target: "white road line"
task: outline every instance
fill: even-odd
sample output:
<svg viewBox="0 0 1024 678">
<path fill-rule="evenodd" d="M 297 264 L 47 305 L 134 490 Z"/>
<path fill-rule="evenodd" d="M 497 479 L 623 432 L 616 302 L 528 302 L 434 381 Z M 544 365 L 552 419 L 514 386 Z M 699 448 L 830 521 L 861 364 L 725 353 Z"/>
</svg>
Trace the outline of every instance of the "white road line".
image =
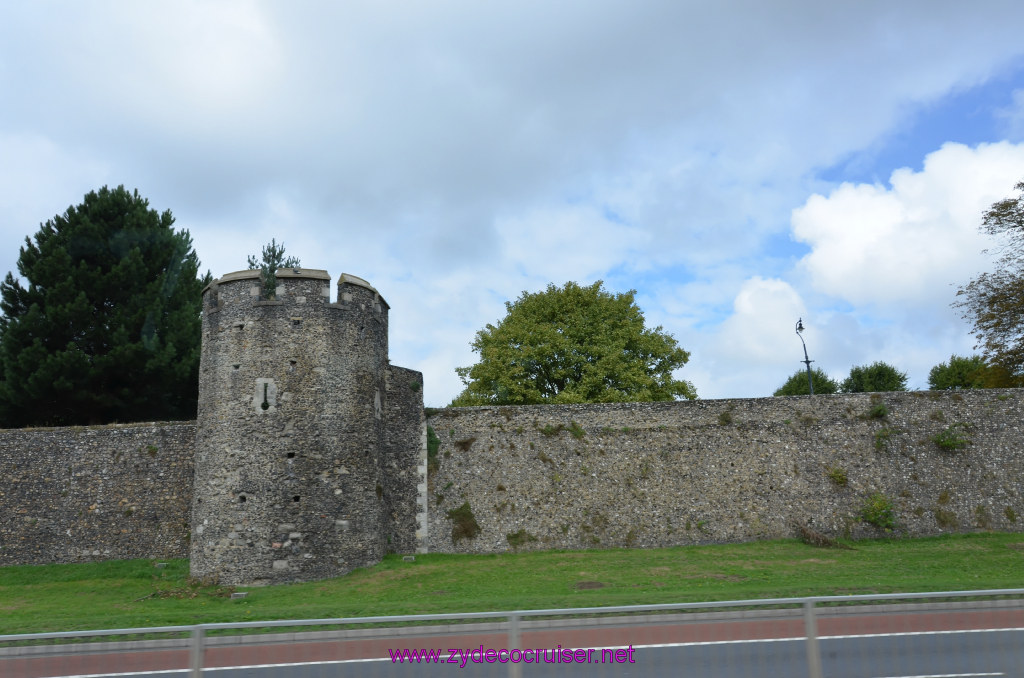
<svg viewBox="0 0 1024 678">
<path fill-rule="evenodd" d="M 615 646 L 588 648 L 583 647 L 571 649 L 615 650 L 633 648 L 634 650 L 740 644 L 787 642 L 797 642 L 806 641 L 805 637 L 789 638 L 748 639 L 716 641 L 702 641 L 640 645 Z M 203 672 L 281 668 L 296 666 L 329 665 L 357 663 L 386 662 L 397 664 L 424 664 L 428 662 L 394 661 L 389 657 L 377 657 L 360 659 L 316 661 L 220 667 L 204 667 Z M 871 634 L 820 636 L 819 640 L 890 637 L 971 633 L 1016 632 L 1024 631 L 1024 627 L 1013 628 L 907 632 Z M 57 676 L 51 678 L 111 678 L 165 674 L 188 673 L 189 669 L 170 669 L 161 671 L 149 671 L 91 674 L 81 674 Z M 943 674 L 912 676 L 892 676 L 879 678 L 968 678 L 1006 675 L 1002 673 L 971 673 L 967 674 Z M 440 665 L 446 662 L 435 662 Z"/>
</svg>

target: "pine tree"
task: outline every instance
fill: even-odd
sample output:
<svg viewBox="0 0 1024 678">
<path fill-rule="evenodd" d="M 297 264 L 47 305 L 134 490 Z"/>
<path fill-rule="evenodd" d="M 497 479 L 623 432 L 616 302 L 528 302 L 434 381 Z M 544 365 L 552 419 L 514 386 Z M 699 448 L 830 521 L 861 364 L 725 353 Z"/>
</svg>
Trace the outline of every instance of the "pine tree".
<svg viewBox="0 0 1024 678">
<path fill-rule="evenodd" d="M 47 221 L 20 251 L 17 266 L 21 280 L 9 272 L 0 286 L 0 415 L 3 426 L 64 425 L 191 418 L 195 415 L 200 344 L 201 289 L 211 280 L 209 274 L 198 278 L 199 263 L 187 230 L 174 231 L 171 211 L 155 212 L 144 198 L 121 187 L 89 192 L 82 203 Z"/>
<path fill-rule="evenodd" d="M 263 247 L 261 260 L 251 255 L 247 258 L 247 264 L 251 270 L 261 270 L 261 295 L 263 299 L 271 300 L 276 297 L 276 271 L 282 268 L 296 268 L 301 266 L 299 259 L 293 256 L 285 257 L 284 243 L 277 245 L 273 237 L 271 243 Z"/>
</svg>

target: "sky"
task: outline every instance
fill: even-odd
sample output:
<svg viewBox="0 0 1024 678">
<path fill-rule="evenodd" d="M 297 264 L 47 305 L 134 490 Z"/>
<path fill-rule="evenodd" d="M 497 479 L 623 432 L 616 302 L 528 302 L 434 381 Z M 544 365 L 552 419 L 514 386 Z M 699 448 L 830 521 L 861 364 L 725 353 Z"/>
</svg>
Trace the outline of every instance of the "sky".
<svg viewBox="0 0 1024 678">
<path fill-rule="evenodd" d="M 622 0 L 194 1 L 26 0 L 0 3 L 0 275 L 16 269 L 18 250 L 46 222 L 103 185 L 133 188 L 190 232 L 203 269 L 217 277 L 243 268 L 274 237 L 306 266 L 370 280 L 390 305 L 390 361 L 423 372 L 425 404 L 442 407 L 462 390 L 454 367 L 474 364 L 474 333 L 505 316 L 505 303 L 551 284 L 603 282 L 608 292 L 634 291 L 650 326 L 662 326 L 691 356 L 676 376 L 692 381 L 701 399 L 768 396 L 802 365 L 803 349 L 794 329 L 798 317 L 813 365 L 842 380 L 853 366 L 884 360 L 907 372 L 910 388 L 926 388 L 931 366 L 974 350 L 970 326 L 952 306 L 957 288 L 995 265 L 978 228 L 983 211 L 1024 179 L 1024 2 L 920 0 L 874 2 Z"/>
</svg>

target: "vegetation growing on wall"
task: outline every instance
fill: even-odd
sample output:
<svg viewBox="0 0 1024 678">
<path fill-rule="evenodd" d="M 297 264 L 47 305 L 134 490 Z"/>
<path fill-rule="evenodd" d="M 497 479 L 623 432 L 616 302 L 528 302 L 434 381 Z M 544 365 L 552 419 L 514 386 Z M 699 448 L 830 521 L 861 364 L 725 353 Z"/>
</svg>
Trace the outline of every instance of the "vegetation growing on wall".
<svg viewBox="0 0 1024 678">
<path fill-rule="evenodd" d="M 265 246 L 259 259 L 252 255 L 248 257 L 247 264 L 251 270 L 259 270 L 261 281 L 261 299 L 272 300 L 276 299 L 276 273 L 279 269 L 297 267 L 301 265 L 298 258 L 291 256 L 286 257 L 284 244 L 277 245 L 274 238 L 271 243 Z"/>
<path fill-rule="evenodd" d="M 969 428 L 969 424 L 962 422 L 957 422 L 947 427 L 935 435 L 932 439 L 941 449 L 948 451 L 957 451 L 963 449 L 969 445 L 971 441 L 966 434 Z"/>
<path fill-rule="evenodd" d="M 452 542 L 455 543 L 462 539 L 471 539 L 477 536 L 480 531 L 480 527 L 475 517 L 468 501 L 456 508 L 446 512 L 448 519 L 452 521 L 452 530 L 451 534 Z"/>
<path fill-rule="evenodd" d="M 840 487 L 845 487 L 848 483 L 848 477 L 846 471 L 840 467 L 828 467 L 826 470 L 826 475 L 833 484 Z"/>
<path fill-rule="evenodd" d="M 887 417 L 889 413 L 888 407 L 877 394 L 876 396 L 872 396 L 872 404 L 865 416 L 869 419 L 883 419 Z"/>
<path fill-rule="evenodd" d="M 439 462 L 438 453 L 441 441 L 431 426 L 426 426 L 427 436 L 427 459 L 428 473 L 435 473 L 439 468 Z"/>
<path fill-rule="evenodd" d="M 513 548 L 518 548 L 528 543 L 537 541 L 537 538 L 524 529 L 521 529 L 516 532 L 507 534 L 506 538 L 509 544 Z"/>
<path fill-rule="evenodd" d="M 880 492 L 874 492 L 865 499 L 861 506 L 859 517 L 862 521 L 889 532 L 896 528 L 895 507 L 891 499 Z"/>
</svg>

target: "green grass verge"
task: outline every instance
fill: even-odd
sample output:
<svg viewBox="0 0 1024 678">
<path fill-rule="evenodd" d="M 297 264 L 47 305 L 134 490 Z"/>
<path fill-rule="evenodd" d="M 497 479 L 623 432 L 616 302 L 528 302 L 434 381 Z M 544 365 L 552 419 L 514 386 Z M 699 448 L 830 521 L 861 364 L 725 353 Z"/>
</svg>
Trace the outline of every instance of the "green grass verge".
<svg viewBox="0 0 1024 678">
<path fill-rule="evenodd" d="M 855 542 L 854 550 L 820 549 L 792 540 L 658 549 L 527 552 L 492 555 L 420 554 L 412 564 L 390 555 L 382 564 L 327 581 L 249 589 L 248 597 L 237 601 L 223 596 L 225 590 L 189 585 L 187 560 L 170 561 L 164 570 L 145 560 L 66 565 L 0 567 L 0 633 L 140 627 L 248 620 L 291 619 L 596 606 L 843 594 L 1008 588 L 1024 586 L 1024 534 L 980 533 L 929 538 Z"/>
</svg>

